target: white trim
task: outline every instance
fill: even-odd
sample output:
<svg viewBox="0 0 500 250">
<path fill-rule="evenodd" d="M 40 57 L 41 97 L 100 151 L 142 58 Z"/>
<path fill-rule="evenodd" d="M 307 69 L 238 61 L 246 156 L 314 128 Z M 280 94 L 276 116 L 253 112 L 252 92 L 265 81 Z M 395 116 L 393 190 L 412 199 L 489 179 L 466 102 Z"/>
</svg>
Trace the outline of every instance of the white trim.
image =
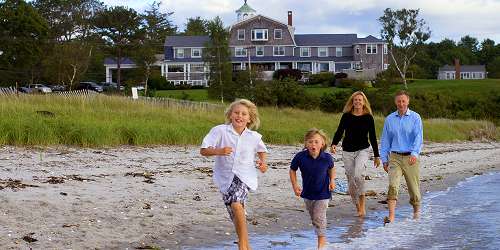
<svg viewBox="0 0 500 250">
<path fill-rule="evenodd" d="M 244 47 L 237 47 L 233 48 L 235 49 L 234 53 L 235 57 L 246 57 L 247 55 L 247 49 Z M 237 51 L 239 50 L 242 52 L 239 56 L 237 52 Z M 243 54 L 244 51 L 244 56 Z"/>
<path fill-rule="evenodd" d="M 286 55 L 286 51 L 285 46 L 273 46 L 273 56 L 284 56 Z M 283 48 L 283 53 L 282 55 L 278 54 L 276 54 L 277 48 L 280 49 L 278 48 Z"/>
<path fill-rule="evenodd" d="M 245 29 L 238 29 L 237 32 L 237 40 L 242 41 L 244 41 L 246 38 Z M 244 38 L 240 39 L 240 31 L 244 32 L 243 33 L 243 37 Z"/>
<path fill-rule="evenodd" d="M 274 39 L 277 40 L 282 40 L 283 38 L 283 30 L 281 29 L 274 29 Z M 279 38 L 276 37 L 277 30 L 278 31 L 280 31 L 281 35 L 281 37 Z"/>
<path fill-rule="evenodd" d="M 366 54 L 369 54 L 374 55 L 372 54 L 377 54 L 378 52 L 378 48 L 377 44 L 367 44 L 366 47 Z M 371 48 L 370 53 L 368 51 L 369 46 Z M 375 52 L 373 52 L 373 48 L 375 48 Z"/>
<path fill-rule="evenodd" d="M 184 48 L 176 48 L 174 51 L 174 58 L 183 59 L 185 58 L 185 52 Z M 182 51 L 182 57 L 180 57 L 178 51 Z"/>
<path fill-rule="evenodd" d="M 342 47 L 335 47 L 335 56 L 337 57 L 341 57 L 343 56 L 343 52 Z M 339 53 L 339 48 L 340 50 L 340 56 Z"/>
<path fill-rule="evenodd" d="M 261 57 L 265 56 L 265 47 L 263 46 L 255 46 L 255 53 L 256 57 Z M 262 55 L 258 55 L 257 53 L 258 49 L 256 48 L 262 48 L 262 53 L 263 51 Z"/>
<path fill-rule="evenodd" d="M 299 50 L 299 56 L 301 57 L 311 57 L 311 47 L 300 47 Z M 303 49 L 307 49 L 308 53 L 308 55 L 306 56 L 304 56 L 302 52 L 303 52 Z"/>
<path fill-rule="evenodd" d="M 257 29 L 252 29 L 251 37 L 251 41 L 268 41 L 269 37 L 268 32 L 269 34 L 268 29 L 264 28 L 255 28 Z M 257 36 L 257 32 L 262 32 L 262 38 L 256 38 Z"/>
<path fill-rule="evenodd" d="M 191 58 L 201 58 L 202 56 L 202 49 L 200 48 L 191 48 Z M 197 56 L 194 55 L 194 51 L 196 51 L 194 50 L 199 51 L 199 55 Z"/>
<path fill-rule="evenodd" d="M 317 56 L 320 57 L 328 57 L 329 55 L 328 51 L 328 47 L 318 47 Z M 320 49 L 325 49 L 326 54 L 325 55 L 321 55 L 320 53 Z"/>
</svg>

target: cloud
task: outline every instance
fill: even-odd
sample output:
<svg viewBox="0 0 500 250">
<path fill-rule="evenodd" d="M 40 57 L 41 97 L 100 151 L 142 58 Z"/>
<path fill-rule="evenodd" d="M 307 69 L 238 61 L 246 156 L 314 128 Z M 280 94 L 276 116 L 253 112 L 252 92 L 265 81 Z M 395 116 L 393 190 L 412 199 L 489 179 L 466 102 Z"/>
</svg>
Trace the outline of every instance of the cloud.
<svg viewBox="0 0 500 250">
<path fill-rule="evenodd" d="M 398 9 L 403 8 L 420 9 L 420 15 L 431 28 L 433 41 L 440 41 L 445 38 L 450 38 L 456 40 L 468 34 L 480 39 L 489 38 L 500 43 L 500 16 L 498 12 L 500 5 L 500 0 L 416 0 L 412 1 L 380 0 L 359 0 L 355 1 L 335 0 L 316 0 L 312 1 L 292 0 L 249 0 L 248 4 L 260 14 L 271 17 L 286 23 L 288 10 L 293 11 L 294 23 L 297 33 L 356 33 L 360 36 L 373 35 L 378 36 L 380 32 L 380 26 L 377 20 L 386 8 Z M 182 31 L 187 18 L 199 16 L 205 19 L 211 19 L 219 15 L 227 26 L 236 21 L 236 15 L 234 11 L 243 5 L 243 1 L 231 0 L 162 0 L 161 9 L 166 12 L 174 12 L 173 21 Z M 107 5 L 126 5 L 140 11 L 144 9 L 152 0 L 145 1 L 125 0 L 104 0 Z"/>
</svg>

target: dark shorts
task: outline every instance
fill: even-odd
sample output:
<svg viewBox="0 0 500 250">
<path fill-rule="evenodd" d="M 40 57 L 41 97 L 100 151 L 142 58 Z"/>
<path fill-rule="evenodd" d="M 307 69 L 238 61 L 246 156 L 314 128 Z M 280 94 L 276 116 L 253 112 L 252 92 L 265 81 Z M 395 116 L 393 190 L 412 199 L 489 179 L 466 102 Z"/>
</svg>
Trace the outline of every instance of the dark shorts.
<svg viewBox="0 0 500 250">
<path fill-rule="evenodd" d="M 231 207 L 231 204 L 235 202 L 240 202 L 243 206 L 244 208 L 249 191 L 249 187 L 244 183 L 235 175 L 231 184 L 227 191 L 223 194 L 223 200 L 232 221 L 234 217 L 233 211 Z"/>
</svg>

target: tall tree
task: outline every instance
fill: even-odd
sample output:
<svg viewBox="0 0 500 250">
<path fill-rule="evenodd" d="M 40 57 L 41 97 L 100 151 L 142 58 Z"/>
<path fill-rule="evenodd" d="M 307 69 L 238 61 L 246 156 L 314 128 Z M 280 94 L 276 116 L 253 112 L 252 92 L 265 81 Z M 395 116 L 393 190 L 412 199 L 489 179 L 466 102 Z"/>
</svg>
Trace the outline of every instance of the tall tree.
<svg viewBox="0 0 500 250">
<path fill-rule="evenodd" d="M 17 81 L 21 82 L 26 81 L 33 83 L 39 76 L 39 65 L 44 46 L 46 44 L 49 30 L 46 20 L 29 4 L 22 0 L 5 0 L 0 3 L 0 78 L 3 81 Z"/>
<path fill-rule="evenodd" d="M 121 6 L 108 8 L 97 14 L 95 22 L 96 28 L 102 38 L 112 49 L 114 53 L 117 65 L 117 84 L 119 89 L 121 82 L 121 66 L 124 50 L 132 46 L 139 33 L 139 29 L 141 21 L 141 18 L 135 10 Z"/>
<path fill-rule="evenodd" d="M 234 98 L 234 89 L 232 85 L 232 65 L 230 60 L 231 54 L 229 47 L 229 32 L 224 26 L 221 19 L 219 16 L 208 22 L 208 30 L 210 38 L 210 42 L 204 46 L 206 47 L 203 54 L 204 61 L 208 66 L 210 70 L 210 86 L 208 90 L 208 93 L 211 98 L 221 99 L 221 102 L 224 102 L 224 99 L 230 99 Z"/>
<path fill-rule="evenodd" d="M 407 87 L 406 74 L 408 69 L 416 55 L 419 47 L 430 38 L 431 33 L 424 20 L 418 16 L 419 14 L 419 9 L 409 9 L 393 10 L 388 8 L 384 11 L 384 15 L 378 19 L 382 26 L 381 33 L 382 39 L 386 40 L 388 44 L 389 53 L 395 66 L 401 76 L 406 89 Z"/>
<path fill-rule="evenodd" d="M 142 21 L 139 39 L 138 40 L 138 46 L 135 51 L 134 59 L 144 77 L 145 89 L 145 95 L 147 95 L 148 89 L 148 81 L 151 74 L 151 68 L 158 60 L 157 55 L 163 55 L 163 43 L 166 36 L 175 34 L 177 28 L 170 19 L 173 12 L 162 13 L 160 10 L 160 2 L 153 2 L 142 16 Z"/>
<path fill-rule="evenodd" d="M 184 31 L 184 35 L 191 36 L 209 35 L 208 34 L 208 21 L 201 18 L 200 16 L 193 18 L 188 18 L 187 20 L 186 27 Z"/>
</svg>

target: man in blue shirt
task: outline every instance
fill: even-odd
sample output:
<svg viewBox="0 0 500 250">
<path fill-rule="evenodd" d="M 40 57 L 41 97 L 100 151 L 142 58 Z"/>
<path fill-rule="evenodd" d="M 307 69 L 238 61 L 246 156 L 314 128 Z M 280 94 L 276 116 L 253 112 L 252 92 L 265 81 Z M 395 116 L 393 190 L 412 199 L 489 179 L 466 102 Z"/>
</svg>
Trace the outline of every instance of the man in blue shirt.
<svg viewBox="0 0 500 250">
<path fill-rule="evenodd" d="M 418 218 L 420 210 L 420 204 L 421 196 L 420 192 L 419 167 L 420 163 L 418 157 L 421 151 L 423 139 L 423 130 L 422 121 L 420 115 L 408 108 L 410 98 L 408 93 L 404 91 L 399 91 L 395 97 L 396 111 L 388 115 L 385 120 L 381 142 L 381 157 L 384 169 L 389 175 L 389 184 L 387 197 L 387 201 L 389 208 L 389 216 L 384 219 L 386 223 L 394 221 L 396 203 L 398 196 L 401 176 L 404 176 L 407 184 L 410 198 L 410 204 L 412 204 L 414 211 L 414 219 Z"/>
</svg>

